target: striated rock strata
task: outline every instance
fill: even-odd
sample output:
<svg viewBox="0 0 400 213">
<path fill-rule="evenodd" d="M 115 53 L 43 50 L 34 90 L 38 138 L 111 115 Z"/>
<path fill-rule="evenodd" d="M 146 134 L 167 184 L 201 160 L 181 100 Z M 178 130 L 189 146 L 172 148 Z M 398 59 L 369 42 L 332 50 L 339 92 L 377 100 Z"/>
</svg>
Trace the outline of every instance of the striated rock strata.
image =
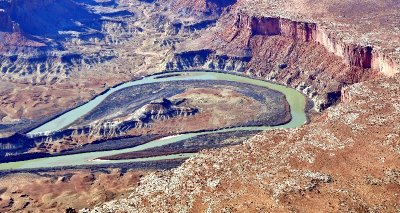
<svg viewBox="0 0 400 213">
<path fill-rule="evenodd" d="M 344 86 L 374 78 L 378 75 L 392 76 L 399 72 L 399 66 L 396 57 L 386 53 L 378 46 L 371 44 L 361 44 L 345 40 L 338 36 L 323 24 L 310 21 L 302 21 L 270 15 L 257 15 L 247 11 L 243 12 L 240 8 L 241 4 L 233 6 L 233 10 L 224 14 L 218 22 L 217 27 L 209 31 L 199 39 L 181 44 L 165 66 L 169 70 L 192 69 L 213 69 L 244 72 L 253 75 L 282 83 L 297 88 L 315 100 L 317 110 L 323 110 L 338 101 L 341 90 Z"/>
<path fill-rule="evenodd" d="M 235 38 L 244 39 L 241 41 L 235 41 L 240 43 L 244 46 L 249 46 L 250 38 L 255 35 L 272 36 L 276 36 L 277 35 L 293 39 L 293 40 L 305 42 L 315 42 L 325 47 L 330 52 L 342 58 L 347 65 L 363 68 L 372 68 L 386 75 L 391 76 L 399 72 L 399 68 L 395 61 L 389 57 L 375 49 L 370 45 L 363 45 L 343 42 L 343 40 L 328 32 L 325 27 L 315 23 L 298 21 L 277 17 L 265 17 L 249 16 L 248 14 L 240 13 L 236 15 L 233 28 L 230 28 L 226 41 L 230 42 L 237 39 Z M 233 19 L 232 15 L 227 18 Z"/>
</svg>

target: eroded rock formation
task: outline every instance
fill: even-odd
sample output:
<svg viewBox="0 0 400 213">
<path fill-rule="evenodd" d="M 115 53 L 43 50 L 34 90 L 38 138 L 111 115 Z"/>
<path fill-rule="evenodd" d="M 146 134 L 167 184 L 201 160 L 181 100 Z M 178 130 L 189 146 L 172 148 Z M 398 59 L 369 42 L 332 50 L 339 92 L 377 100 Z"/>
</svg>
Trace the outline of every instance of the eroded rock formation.
<svg viewBox="0 0 400 213">
<path fill-rule="evenodd" d="M 153 73 L 162 69 L 162 63 L 166 55 L 174 45 L 188 38 L 197 37 L 199 32 L 214 24 L 216 16 L 209 17 L 207 13 L 194 19 L 184 18 L 174 13 L 167 3 L 161 5 L 155 1 L 78 1 L 74 0 L 62 1 L 24 1 L 1 1 L 0 50 L 0 82 L 1 101 L 0 114 L 1 122 L 7 124 L 15 124 L 25 119 L 36 119 L 55 114 L 84 102 L 106 89 L 123 81 L 128 81 L 133 78 Z M 23 108 L 18 107 L 23 104 Z"/>
<path fill-rule="evenodd" d="M 240 12 L 226 14 L 220 20 L 217 29 L 199 40 L 182 45 L 166 65 L 167 69 L 175 70 L 184 69 L 213 69 L 244 72 L 280 82 L 299 89 L 315 100 L 317 109 L 322 111 L 339 100 L 330 98 L 328 94 L 339 93 L 343 86 L 370 79 L 379 74 L 391 76 L 398 72 L 398 66 L 392 59 L 370 45 L 362 45 L 345 42 L 331 33 L 324 27 L 316 23 L 298 21 L 277 17 L 255 16 Z M 195 44 L 204 43 L 208 40 L 212 41 L 203 47 Z"/>
<path fill-rule="evenodd" d="M 399 118 L 398 77 L 386 78 L 381 75 L 392 76 L 399 72 L 400 56 L 400 32 L 398 27 L 400 4 L 392 0 L 373 1 L 305 0 L 240 0 L 230 8 L 213 10 L 218 6 L 227 6 L 235 1 L 174 1 L 164 5 L 163 1 L 144 0 L 139 2 L 122 0 L 116 6 L 114 1 L 87 1 L 84 9 L 94 9 L 81 13 L 105 18 L 108 22 L 89 27 L 83 19 L 79 28 L 59 28 L 74 31 L 61 35 L 73 39 L 60 45 L 52 43 L 44 36 L 37 37 L 36 24 L 29 26 L 17 23 L 27 17 L 12 18 L 4 7 L 0 7 L 0 36 L 5 44 L 0 49 L 9 53 L 2 61 L 6 68 L 2 68 L 1 99 L 0 118 L 11 123 L 25 117 L 53 114 L 91 97 L 111 85 L 160 69 L 166 64 L 168 69 L 212 69 L 241 71 L 253 76 L 282 83 L 298 89 L 313 98 L 318 109 L 327 109 L 322 114 L 313 117 L 310 124 L 294 130 L 280 130 L 264 133 L 239 146 L 220 150 L 204 151 L 175 170 L 152 174 L 143 178 L 139 188 L 129 198 L 108 203 L 96 209 L 101 212 L 116 211 L 227 211 L 293 211 L 308 212 L 318 209 L 325 211 L 398 211 L 399 177 Z M 76 1 L 15 1 L 17 7 L 33 7 L 39 3 L 58 5 L 65 2 L 74 9 Z M 148 108 L 150 117 L 162 118 L 168 109 L 158 103 Z M 6 210 L 18 210 L 31 204 L 2 198 Z M 97 134 L 106 128 L 109 135 L 117 135 L 119 129 L 113 128 L 113 123 L 102 123 L 96 128 Z M 3 141 L 2 149 L 12 151 L 25 147 Z M 85 71 L 82 75 L 64 68 L 63 55 L 69 63 L 66 67 L 77 67 Z M 224 13 L 222 17 L 208 33 L 205 29 L 214 25 L 213 20 L 207 20 L 208 12 L 214 20 L 216 14 Z M 206 18 L 198 23 L 191 18 L 180 20 L 180 15 Z M 57 82 L 60 77 L 69 83 L 54 85 L 30 86 Z M 43 26 L 47 35 L 54 36 L 46 22 Z M 96 47 L 103 44 L 107 51 L 98 53 Z M 75 130 L 74 135 L 85 135 L 92 130 L 87 132 Z M 24 200 L 27 195 L 17 192 L 18 198 Z M 119 10 L 102 10 L 109 5 Z M 2 1 L 0 5 L 9 4 L 13 1 Z M 91 186 L 96 181 L 83 181 Z M 172 56 L 168 60 L 163 60 L 168 53 Z M 73 52 L 85 53 L 83 58 Z M 47 48 L 60 50 L 57 54 Z M 16 53 L 22 55 L 30 57 L 15 57 Z M 31 80 L 21 80 L 24 75 Z M 16 92 L 7 88 L 19 88 Z M 21 84 L 10 84 L 18 80 Z M 82 179 L 93 179 L 85 175 Z M 88 32 L 81 28 L 95 30 Z M 179 13 L 176 17 L 171 11 Z"/>
<path fill-rule="evenodd" d="M 372 211 L 398 211 L 399 177 L 399 128 L 398 123 L 400 110 L 398 65 L 400 57 L 397 48 L 399 43 L 398 19 L 400 6 L 397 2 L 389 1 L 374 2 L 340 1 L 267 0 L 257 1 L 242 0 L 221 20 L 218 28 L 202 39 L 182 45 L 168 67 L 208 68 L 208 64 L 217 62 L 216 58 L 223 56 L 232 58 L 251 57 L 242 70 L 248 73 L 294 86 L 313 97 L 325 95 L 327 100 L 341 98 L 342 102 L 311 118 L 311 123 L 296 129 L 265 132 L 249 140 L 243 145 L 211 151 L 205 151 L 190 159 L 177 169 L 144 177 L 139 188 L 129 198 L 113 201 L 94 209 L 93 212 L 125 211 L 138 212 L 166 211 L 205 212 L 308 212 L 317 210 L 331 212 Z M 183 58 L 184 54 L 193 55 L 192 59 Z"/>
<path fill-rule="evenodd" d="M 34 141 L 21 134 L 15 134 L 7 137 L 1 138 L 0 139 L 0 157 L 7 157 L 24 153 L 28 151 L 32 148 L 36 146 L 35 145 Z"/>
<path fill-rule="evenodd" d="M 247 14 L 241 13 L 229 16 L 226 18 L 235 20 L 233 26 L 228 27 L 228 34 L 224 35 L 224 38 L 227 38 L 226 42 L 231 42 L 237 39 L 242 39 L 242 41 L 234 41 L 245 46 L 249 47 L 252 36 L 260 35 L 265 36 L 281 36 L 290 38 L 296 41 L 309 42 L 315 42 L 324 46 L 329 51 L 342 58 L 348 65 L 363 68 L 372 68 L 373 52 L 373 48 L 370 46 L 362 46 L 354 44 L 347 44 L 325 31 L 324 28 L 315 23 L 298 21 L 276 17 L 264 17 L 250 16 Z M 379 70 L 382 72 L 389 74 L 391 70 Z M 236 15 L 236 17 L 231 17 Z"/>
</svg>

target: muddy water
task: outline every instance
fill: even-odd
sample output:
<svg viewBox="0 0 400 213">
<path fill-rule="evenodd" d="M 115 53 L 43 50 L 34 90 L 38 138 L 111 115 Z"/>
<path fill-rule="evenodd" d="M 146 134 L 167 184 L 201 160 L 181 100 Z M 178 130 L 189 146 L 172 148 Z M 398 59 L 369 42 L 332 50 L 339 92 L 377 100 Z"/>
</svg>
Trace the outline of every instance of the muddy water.
<svg viewBox="0 0 400 213">
<path fill-rule="evenodd" d="M 220 80 L 231 81 L 255 85 L 278 91 L 284 94 L 290 106 L 292 119 L 289 123 L 282 125 L 273 127 L 265 126 L 257 127 L 251 126 L 226 129 L 197 133 L 193 133 L 171 136 L 150 142 L 136 147 L 118 150 L 93 152 L 45 158 L 0 164 L 0 170 L 17 169 L 49 168 L 51 167 L 68 166 L 91 165 L 101 164 L 138 162 L 184 158 L 192 156 L 194 154 L 181 154 L 129 160 L 107 161 L 101 161 L 95 159 L 102 157 L 130 152 L 143 150 L 170 144 L 201 135 L 227 132 L 238 131 L 242 131 L 265 130 L 281 128 L 295 128 L 304 124 L 308 120 L 304 111 L 306 103 L 304 96 L 299 92 L 294 89 L 272 83 L 231 74 L 214 72 L 206 72 L 198 71 L 196 72 L 184 72 L 167 73 L 145 77 L 139 80 L 126 83 L 112 89 L 85 104 L 62 115 L 50 121 L 28 133 L 29 136 L 47 135 L 58 131 L 69 126 L 75 121 L 92 110 L 104 100 L 109 95 L 117 91 L 131 86 L 161 82 L 199 80 L 216 81 Z"/>
</svg>

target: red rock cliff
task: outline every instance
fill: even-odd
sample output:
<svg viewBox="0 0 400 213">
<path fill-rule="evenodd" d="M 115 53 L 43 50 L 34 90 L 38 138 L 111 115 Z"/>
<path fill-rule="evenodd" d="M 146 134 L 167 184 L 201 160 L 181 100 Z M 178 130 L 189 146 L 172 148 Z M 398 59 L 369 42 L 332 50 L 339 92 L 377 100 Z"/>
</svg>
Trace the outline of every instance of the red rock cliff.
<svg viewBox="0 0 400 213">
<path fill-rule="evenodd" d="M 221 37 L 228 43 L 235 43 L 235 45 L 243 47 L 245 46 L 249 46 L 250 38 L 257 35 L 270 36 L 274 36 L 278 35 L 291 38 L 297 40 L 307 42 L 315 42 L 323 46 L 329 51 L 342 58 L 347 65 L 363 68 L 371 68 L 377 70 L 386 75 L 391 76 L 398 72 L 400 67 L 394 60 L 384 54 L 377 51 L 371 46 L 364 46 L 356 44 L 347 43 L 334 35 L 330 34 L 326 28 L 322 27 L 315 23 L 294 21 L 288 19 L 273 17 L 263 17 L 249 16 L 246 14 L 240 13 L 233 17 L 233 15 L 227 17 L 225 23 L 230 19 L 234 20 L 231 25 L 225 28 L 226 30 Z"/>
</svg>

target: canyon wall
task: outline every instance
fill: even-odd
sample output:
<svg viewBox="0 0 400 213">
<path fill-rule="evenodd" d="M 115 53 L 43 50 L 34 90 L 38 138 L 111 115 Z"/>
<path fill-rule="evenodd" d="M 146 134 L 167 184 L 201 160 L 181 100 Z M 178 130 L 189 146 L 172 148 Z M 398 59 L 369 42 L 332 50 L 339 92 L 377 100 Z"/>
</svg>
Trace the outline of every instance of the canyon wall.
<svg viewBox="0 0 400 213">
<path fill-rule="evenodd" d="M 275 36 L 277 35 L 291 38 L 297 41 L 308 42 L 315 42 L 325 47 L 330 52 L 342 58 L 347 65 L 351 66 L 355 66 L 366 69 L 371 68 L 377 70 L 386 75 L 391 76 L 399 72 L 399 65 L 392 59 L 384 54 L 376 50 L 371 46 L 354 44 L 345 42 L 331 33 L 330 34 L 328 29 L 315 23 L 295 21 L 283 18 L 275 17 L 262 17 L 250 16 L 246 14 L 239 13 L 235 19 L 235 25 L 228 41 L 235 39 L 241 34 L 243 39 L 240 43 L 248 45 L 251 37 L 256 35 L 271 36 Z"/>
<path fill-rule="evenodd" d="M 243 0 L 238 10 L 258 14 L 267 14 L 263 18 L 246 14 L 228 15 L 218 24 L 219 29 L 197 41 L 188 43 L 176 54 L 168 68 L 174 69 L 174 65 L 191 68 L 207 68 L 207 64 L 218 62 L 218 57 L 224 56 L 239 60 L 246 55 L 246 48 L 251 50 L 251 60 L 245 63 L 245 72 L 254 76 L 282 83 L 296 88 L 313 97 L 326 95 L 327 99 L 335 100 L 341 97 L 343 101 L 320 115 L 313 117 L 311 123 L 293 130 L 268 131 L 248 141 L 244 145 L 222 150 L 206 151 L 190 159 L 177 169 L 163 173 L 155 173 L 143 178 L 139 188 L 129 198 L 108 203 L 92 212 L 133 211 L 145 212 L 164 211 L 203 211 L 218 212 L 222 211 L 253 212 L 261 211 L 270 212 L 307 212 L 323 209 L 342 212 L 375 210 L 380 211 L 394 211 L 398 207 L 399 153 L 398 126 L 395 118 L 399 115 L 398 77 L 369 80 L 379 74 L 391 76 L 398 72 L 399 67 L 389 50 L 399 46 L 378 37 L 396 30 L 391 27 L 390 19 L 395 19 L 398 27 L 398 10 L 390 13 L 391 9 L 399 4 L 392 0 L 390 7 L 383 6 L 387 1 L 343 1 L 337 0 L 315 1 L 281 0 L 267 0 L 259 1 Z M 267 18 L 269 14 L 280 14 L 284 17 L 314 17 L 316 23 L 292 21 L 282 18 Z M 355 38 L 363 34 L 373 45 L 359 45 L 347 38 Z M 336 28 L 326 28 L 318 23 L 330 25 L 324 21 L 342 25 Z M 339 36 L 350 33 L 346 39 Z M 342 26 L 350 29 L 341 31 Z M 399 40 L 395 35 L 392 40 Z M 204 54 L 203 49 L 209 50 Z"/>
<path fill-rule="evenodd" d="M 393 59 L 371 46 L 348 43 L 331 33 L 329 29 L 310 22 L 294 21 L 287 18 L 255 16 L 240 12 L 224 14 L 218 22 L 215 29 L 204 35 L 200 39 L 188 42 L 178 47 L 176 51 L 166 64 L 166 70 L 178 70 L 209 69 L 242 72 L 261 78 L 278 82 L 297 89 L 313 99 L 317 110 L 323 110 L 340 100 L 341 91 L 344 86 L 375 78 L 379 73 L 389 76 L 399 72 L 399 67 Z"/>
<path fill-rule="evenodd" d="M 120 8 L 116 13 L 110 12 L 110 8 L 102 7 L 108 2 L 81 1 L 69 0 L 65 1 L 43 0 L 26 1 L 22 0 L 8 0 L 0 2 L 0 79 L 20 83 L 37 84 L 54 83 L 60 79 L 67 78 L 72 72 L 85 66 L 93 66 L 115 58 L 111 50 L 93 50 L 90 45 L 96 45 L 100 42 L 109 45 L 117 40 L 114 35 L 118 29 L 118 35 L 124 36 L 129 33 L 124 31 L 127 27 L 121 23 L 134 14 Z M 116 2 L 110 1 L 111 6 L 115 7 Z"/>
<path fill-rule="evenodd" d="M 205 50 L 190 51 L 186 51 L 175 53 L 172 58 L 167 61 L 166 66 L 166 70 L 173 70 L 177 71 L 186 70 L 198 69 L 211 70 L 224 70 L 229 71 L 244 72 L 246 69 L 246 65 L 251 59 L 251 57 L 241 57 L 225 55 L 217 54 L 216 51 L 209 49 L 203 49 Z"/>
</svg>

